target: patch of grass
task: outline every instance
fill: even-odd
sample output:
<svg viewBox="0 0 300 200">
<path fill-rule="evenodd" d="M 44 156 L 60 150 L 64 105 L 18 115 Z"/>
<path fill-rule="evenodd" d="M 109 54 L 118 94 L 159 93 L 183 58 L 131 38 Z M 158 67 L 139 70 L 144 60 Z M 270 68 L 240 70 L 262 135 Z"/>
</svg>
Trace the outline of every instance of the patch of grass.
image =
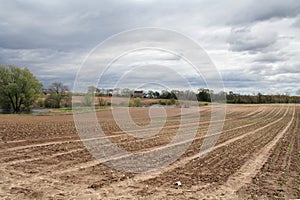
<svg viewBox="0 0 300 200">
<path fill-rule="evenodd" d="M 71 111 L 73 109 L 70 107 L 65 107 L 63 108 L 58 108 L 58 110 L 63 111 Z"/>
<path fill-rule="evenodd" d="M 201 107 L 202 106 L 206 106 L 210 104 L 207 102 L 199 102 L 199 106 Z"/>
</svg>

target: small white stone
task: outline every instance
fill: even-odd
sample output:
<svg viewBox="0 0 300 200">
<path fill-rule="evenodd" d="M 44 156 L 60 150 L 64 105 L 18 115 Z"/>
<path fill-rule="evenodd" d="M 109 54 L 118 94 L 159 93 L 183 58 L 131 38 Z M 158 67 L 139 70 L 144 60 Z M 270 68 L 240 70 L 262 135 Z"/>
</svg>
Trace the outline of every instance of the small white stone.
<svg viewBox="0 0 300 200">
<path fill-rule="evenodd" d="M 175 185 L 180 186 L 183 184 L 179 181 L 178 180 L 175 184 Z"/>
</svg>

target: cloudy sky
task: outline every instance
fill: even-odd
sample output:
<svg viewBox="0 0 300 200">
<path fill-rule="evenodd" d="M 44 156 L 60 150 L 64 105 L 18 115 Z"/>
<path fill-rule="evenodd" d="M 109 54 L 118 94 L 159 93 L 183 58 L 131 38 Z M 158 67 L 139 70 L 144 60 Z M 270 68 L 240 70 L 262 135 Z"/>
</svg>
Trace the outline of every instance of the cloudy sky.
<svg viewBox="0 0 300 200">
<path fill-rule="evenodd" d="M 89 0 L 85 1 L 67 0 L 38 1 L 32 0 L 0 0 L 0 65 L 6 65 L 10 64 L 29 68 L 46 86 L 55 81 L 63 82 L 72 87 L 77 72 L 80 68 L 84 60 L 97 45 L 113 35 L 127 30 L 145 27 L 154 27 L 174 30 L 196 41 L 206 52 L 221 74 L 223 79 L 226 91 L 232 90 L 241 93 L 285 93 L 296 94 L 300 87 L 300 0 L 245 0 L 241 1 L 235 0 L 220 1 L 212 0 L 165 1 L 151 0 L 125 0 L 121 1 L 107 0 Z M 171 63 L 169 67 L 174 65 L 174 56 L 157 54 L 158 60 L 164 60 L 162 64 Z M 110 74 L 114 74 L 114 70 L 110 70 Z M 133 62 L 132 66 L 138 64 Z M 152 52 L 152 56 L 156 54 Z"/>
</svg>

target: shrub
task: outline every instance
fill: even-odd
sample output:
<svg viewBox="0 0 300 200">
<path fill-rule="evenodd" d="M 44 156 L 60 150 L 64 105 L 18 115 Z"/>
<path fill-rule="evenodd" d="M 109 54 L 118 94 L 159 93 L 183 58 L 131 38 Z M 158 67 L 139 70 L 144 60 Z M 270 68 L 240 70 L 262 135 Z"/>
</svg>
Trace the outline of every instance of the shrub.
<svg viewBox="0 0 300 200">
<path fill-rule="evenodd" d="M 108 105 L 107 101 L 101 97 L 99 98 L 98 99 L 100 108 L 101 107 Z M 110 102 L 109 101 L 109 103 L 110 103 Z"/>
<path fill-rule="evenodd" d="M 175 99 L 173 98 L 170 100 L 170 104 L 173 105 L 176 103 Z"/>
<path fill-rule="evenodd" d="M 84 97 L 82 101 L 82 104 L 85 106 L 93 106 L 94 102 L 94 95 L 89 93 L 87 93 Z"/>
<path fill-rule="evenodd" d="M 43 98 L 39 98 L 38 101 L 38 106 L 42 108 L 45 107 L 45 102 Z"/>
<path fill-rule="evenodd" d="M 135 98 L 133 103 L 134 107 L 140 107 L 141 105 L 141 99 L 139 98 Z"/>
<path fill-rule="evenodd" d="M 54 95 L 49 94 L 51 95 L 47 96 L 47 97 L 44 102 L 46 108 L 59 108 L 59 104 L 57 100 Z"/>
<path fill-rule="evenodd" d="M 129 101 L 128 103 L 128 107 L 133 107 L 134 106 L 133 102 Z"/>
</svg>

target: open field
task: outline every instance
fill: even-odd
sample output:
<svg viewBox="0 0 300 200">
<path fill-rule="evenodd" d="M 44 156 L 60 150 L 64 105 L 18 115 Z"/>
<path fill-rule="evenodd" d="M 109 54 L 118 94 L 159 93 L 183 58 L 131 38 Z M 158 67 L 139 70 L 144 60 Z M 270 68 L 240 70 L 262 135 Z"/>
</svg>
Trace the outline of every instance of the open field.
<svg viewBox="0 0 300 200">
<path fill-rule="evenodd" d="M 203 157 L 199 157 L 199 151 L 209 126 L 217 122 L 210 122 L 211 110 L 210 105 L 199 108 L 201 116 L 197 133 L 191 144 L 185 152 L 177 161 L 158 171 L 146 173 L 131 173 L 116 170 L 98 162 L 85 147 L 77 134 L 72 115 L 36 116 L 0 115 L 0 199 L 148 199 L 295 199 L 300 198 L 299 186 L 300 182 L 299 174 L 300 158 L 299 154 L 300 128 L 300 105 L 277 105 L 227 105 L 227 114 L 222 133 L 213 149 Z M 114 121 L 110 110 L 97 112 L 97 116 L 101 126 L 110 140 L 119 147 L 131 152 L 162 150 L 175 136 L 180 124 L 180 108 L 167 108 L 166 112 L 168 117 L 165 125 L 158 135 L 147 138 L 136 138 L 123 132 Z M 135 122 L 141 126 L 146 125 L 150 122 L 147 108 L 131 108 L 130 113 Z M 196 125 L 188 120 L 185 123 L 188 128 Z M 183 184 L 179 186 L 173 185 L 177 180 Z M 120 156 L 120 160 L 127 160 L 124 156 Z M 146 128 L 140 131 L 146 132 L 150 130 Z M 93 140 L 101 140 L 100 137 Z"/>
</svg>

